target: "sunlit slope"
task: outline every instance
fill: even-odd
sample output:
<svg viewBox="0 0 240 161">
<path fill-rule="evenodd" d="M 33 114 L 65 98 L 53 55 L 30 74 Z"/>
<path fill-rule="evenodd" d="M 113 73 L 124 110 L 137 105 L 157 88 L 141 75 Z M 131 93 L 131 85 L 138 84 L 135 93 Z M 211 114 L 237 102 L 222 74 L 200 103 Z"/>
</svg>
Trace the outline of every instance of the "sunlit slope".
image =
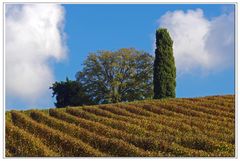
<svg viewBox="0 0 240 161">
<path fill-rule="evenodd" d="M 66 156 L 70 157 L 75 156 L 94 156 L 98 157 L 107 156 L 171 156 L 229 156 L 233 157 L 235 154 L 235 113 L 234 115 L 235 108 L 234 95 L 227 95 L 223 96 L 213 96 L 198 98 L 194 98 L 136 101 L 138 102 L 90 106 L 59 109 L 19 111 L 11 111 L 6 113 L 6 145 L 5 152 L 6 156 Z"/>
</svg>

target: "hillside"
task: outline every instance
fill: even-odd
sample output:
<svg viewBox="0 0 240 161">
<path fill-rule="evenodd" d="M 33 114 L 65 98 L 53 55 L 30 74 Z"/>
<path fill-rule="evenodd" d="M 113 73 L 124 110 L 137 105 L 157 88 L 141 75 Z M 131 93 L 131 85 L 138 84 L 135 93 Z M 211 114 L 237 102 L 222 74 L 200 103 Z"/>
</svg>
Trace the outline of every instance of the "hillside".
<svg viewBox="0 0 240 161">
<path fill-rule="evenodd" d="M 212 96 L 197 98 L 182 98 L 158 100 L 149 100 L 114 104 L 66 108 L 60 109 L 39 110 L 17 111 L 12 111 L 6 112 L 6 143 L 5 152 L 6 156 L 79 156 L 178 156 L 235 156 L 235 108 L 234 95 L 225 95 L 223 96 Z"/>
</svg>

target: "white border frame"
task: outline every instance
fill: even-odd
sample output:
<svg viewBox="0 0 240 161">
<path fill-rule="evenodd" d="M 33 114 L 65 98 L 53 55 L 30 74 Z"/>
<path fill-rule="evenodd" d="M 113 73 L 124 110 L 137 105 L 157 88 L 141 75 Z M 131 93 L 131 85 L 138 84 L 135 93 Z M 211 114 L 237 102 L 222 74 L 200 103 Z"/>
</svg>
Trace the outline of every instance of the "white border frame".
<svg viewBox="0 0 240 161">
<path fill-rule="evenodd" d="M 238 92 L 240 89 L 238 85 L 238 66 L 239 59 L 238 54 L 238 40 L 239 34 L 238 30 L 239 22 L 239 17 L 238 12 L 239 14 L 238 0 L 201 0 L 200 2 L 196 0 L 167 0 L 163 1 L 157 0 L 152 0 L 148 2 L 141 0 L 130 0 L 130 2 L 127 0 L 118 0 L 115 3 L 114 0 L 104 0 L 104 2 L 100 0 L 69 0 L 71 1 L 63 0 L 48 0 L 50 1 L 42 0 L 37 0 L 39 1 L 31 0 L 24 1 L 18 0 L 3 0 L 0 4 L 0 18 L 0 22 L 4 22 L 1 26 L 0 37 L 2 37 L 0 44 L 0 48 L 3 52 L 3 56 L 0 56 L 1 62 L 0 68 L 2 79 L 0 79 L 0 86 L 2 89 L 0 93 L 0 100 L 0 104 L 4 106 L 2 106 L 3 110 L 0 110 L 1 116 L 3 116 L 3 123 L 0 123 L 0 133 L 3 134 L 2 140 L 3 146 L 0 146 L 0 159 L 26 159 L 25 157 L 15 157 L 5 158 L 5 50 L 4 48 L 5 44 L 4 40 L 5 36 L 4 27 L 5 22 L 4 9 L 4 4 L 7 3 L 47 3 L 70 4 L 227 4 L 235 4 L 235 58 L 235 115 L 235 157 L 230 158 L 216 157 L 188 157 L 187 159 L 221 159 L 219 160 L 226 159 L 237 159 L 240 152 L 238 147 L 238 143 L 239 139 L 238 138 L 239 134 L 237 125 L 239 120 L 238 115 L 238 103 L 239 97 Z M 91 159 L 89 158 L 79 157 L 47 157 L 43 159 L 73 159 L 71 158 L 78 159 Z M 181 158 L 177 157 L 170 157 L 172 158 L 161 157 L 157 158 L 150 157 L 146 158 L 140 158 L 143 159 L 171 159 L 175 160 L 182 159 L 186 159 L 186 156 Z M 122 158 L 100 157 L 98 158 L 90 158 L 92 159 L 124 159 Z M 27 159 L 33 159 L 35 157 L 27 157 Z M 42 159 L 44 158 L 38 157 L 37 159 Z M 133 159 L 139 159 L 139 156 Z M 131 159 L 129 158 L 123 158 L 126 159 Z"/>
</svg>

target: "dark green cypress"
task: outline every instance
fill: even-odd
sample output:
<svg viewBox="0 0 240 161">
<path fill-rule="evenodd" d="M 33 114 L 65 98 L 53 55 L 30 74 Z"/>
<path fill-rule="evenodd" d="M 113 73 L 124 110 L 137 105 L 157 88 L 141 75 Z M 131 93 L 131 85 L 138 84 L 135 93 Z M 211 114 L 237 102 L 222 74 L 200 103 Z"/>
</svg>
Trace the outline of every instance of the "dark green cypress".
<svg viewBox="0 0 240 161">
<path fill-rule="evenodd" d="M 156 47 L 155 51 L 154 72 L 154 99 L 168 98 L 172 98 L 176 97 L 176 69 L 175 62 L 173 54 L 173 42 L 166 28 L 161 28 L 156 31 Z"/>
</svg>

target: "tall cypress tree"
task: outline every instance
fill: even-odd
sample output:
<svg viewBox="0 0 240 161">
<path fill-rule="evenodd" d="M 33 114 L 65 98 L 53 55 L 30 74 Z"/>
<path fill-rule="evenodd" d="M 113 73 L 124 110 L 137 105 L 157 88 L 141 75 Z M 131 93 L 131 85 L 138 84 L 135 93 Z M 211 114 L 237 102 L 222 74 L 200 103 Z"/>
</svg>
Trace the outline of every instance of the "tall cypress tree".
<svg viewBox="0 0 240 161">
<path fill-rule="evenodd" d="M 174 98 L 176 95 L 175 89 L 176 87 L 176 71 L 175 62 L 173 54 L 173 42 L 166 28 L 161 28 L 156 31 L 156 47 L 155 51 L 154 72 L 154 99 L 166 98 L 169 97 Z"/>
</svg>

